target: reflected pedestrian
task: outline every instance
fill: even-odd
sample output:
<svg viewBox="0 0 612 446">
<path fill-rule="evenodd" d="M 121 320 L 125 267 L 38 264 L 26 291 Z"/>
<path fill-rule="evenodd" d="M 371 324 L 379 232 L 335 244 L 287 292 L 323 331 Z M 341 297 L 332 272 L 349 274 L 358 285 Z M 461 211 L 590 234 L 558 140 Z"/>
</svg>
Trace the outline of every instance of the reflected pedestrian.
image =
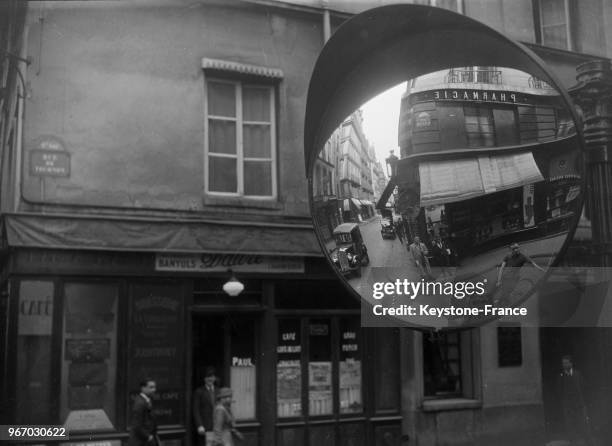
<svg viewBox="0 0 612 446">
<path fill-rule="evenodd" d="M 450 256 L 451 254 L 451 250 L 441 238 L 442 237 L 438 236 L 434 239 L 432 246 L 432 253 L 435 265 L 441 267 L 442 276 L 451 275 L 449 269 L 451 262 Z"/>
<path fill-rule="evenodd" d="M 212 444 L 215 446 L 234 446 L 234 437 L 240 440 L 243 440 L 243 436 L 235 427 L 235 421 L 231 409 L 232 398 L 233 394 L 231 388 L 223 387 L 218 392 L 216 397 L 217 401 L 214 411 L 213 418 L 214 439 Z"/>
<path fill-rule="evenodd" d="M 401 244 L 405 243 L 404 242 L 405 236 L 403 225 L 401 221 L 402 220 L 397 220 L 395 221 L 394 222 L 394 228 L 398 238 Z"/>
<path fill-rule="evenodd" d="M 140 382 L 140 393 L 134 399 L 131 415 L 131 425 L 128 446 L 159 446 L 160 442 L 157 433 L 157 427 L 153 413 L 153 409 L 152 398 L 156 391 L 156 384 L 153 379 L 147 378 Z"/>
<path fill-rule="evenodd" d="M 418 268 L 422 278 L 426 279 L 430 279 L 432 277 L 431 268 L 427 256 L 429 252 L 426 245 L 422 243 L 419 236 L 415 236 L 412 244 L 409 245 L 409 251 L 412 256 L 417 267 Z"/>
<path fill-rule="evenodd" d="M 216 402 L 216 383 L 217 379 L 214 367 L 205 367 L 204 380 L 204 385 L 198 387 L 194 393 L 192 409 L 193 411 L 194 424 L 197 430 L 197 440 L 198 446 L 212 446 L 213 442 L 213 413 Z"/>
<path fill-rule="evenodd" d="M 511 253 L 505 256 L 499 268 L 497 281 L 498 293 L 495 299 L 495 302 L 503 302 L 512 292 L 518 283 L 521 268 L 527 263 L 529 263 L 540 271 L 544 271 L 544 269 L 538 265 L 530 258 L 521 252 L 518 243 L 513 243 L 510 247 Z M 504 272 L 506 273 L 504 278 Z"/>
</svg>

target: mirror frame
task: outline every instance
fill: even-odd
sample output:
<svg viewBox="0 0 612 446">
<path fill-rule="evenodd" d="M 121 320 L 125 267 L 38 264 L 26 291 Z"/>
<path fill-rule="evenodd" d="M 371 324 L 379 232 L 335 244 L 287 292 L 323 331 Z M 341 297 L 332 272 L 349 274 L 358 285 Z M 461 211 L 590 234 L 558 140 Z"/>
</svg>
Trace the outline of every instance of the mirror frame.
<svg viewBox="0 0 612 446">
<path fill-rule="evenodd" d="M 579 209 L 583 208 L 585 189 L 584 137 L 577 113 L 569 96 L 556 77 L 539 57 L 528 48 L 479 21 L 445 9 L 421 5 L 398 4 L 378 7 L 358 14 L 341 25 L 324 46 L 314 66 L 309 86 L 305 114 L 304 137 L 304 150 L 310 209 L 317 239 L 324 253 L 323 239 L 314 219 L 313 176 L 315 162 L 326 141 L 347 116 L 373 97 L 406 80 L 453 66 L 490 65 L 517 69 L 538 77 L 556 89 L 576 124 L 576 143 L 582 165 L 581 194 L 578 203 Z M 542 279 L 513 306 L 517 305 L 529 298 L 547 278 L 552 267 L 558 264 L 572 239 L 580 217 L 579 215 L 570 227 L 565 241 Z M 334 267 L 329 255 L 324 254 L 331 267 L 347 289 L 363 303 L 364 299 Z M 403 326 L 419 329 L 432 328 L 401 321 Z M 481 325 L 499 318 L 490 316 L 477 325 Z M 393 318 L 396 327 L 401 319 Z M 449 331 L 462 328 L 448 326 Z"/>
</svg>

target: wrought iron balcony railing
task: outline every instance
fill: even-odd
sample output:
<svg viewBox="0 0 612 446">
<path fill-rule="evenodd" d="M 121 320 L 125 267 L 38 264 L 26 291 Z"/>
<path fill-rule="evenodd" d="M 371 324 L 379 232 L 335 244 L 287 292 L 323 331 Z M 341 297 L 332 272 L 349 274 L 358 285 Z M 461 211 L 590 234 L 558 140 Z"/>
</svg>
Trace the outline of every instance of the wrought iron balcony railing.
<svg viewBox="0 0 612 446">
<path fill-rule="evenodd" d="M 477 83 L 500 84 L 502 83 L 502 73 L 500 70 L 482 69 L 467 69 L 463 70 L 451 69 L 448 74 L 446 80 L 447 83 Z"/>
<path fill-rule="evenodd" d="M 528 80 L 528 84 L 530 88 L 539 89 L 546 89 L 553 90 L 555 89 L 546 82 L 534 76 L 530 76 Z"/>
</svg>

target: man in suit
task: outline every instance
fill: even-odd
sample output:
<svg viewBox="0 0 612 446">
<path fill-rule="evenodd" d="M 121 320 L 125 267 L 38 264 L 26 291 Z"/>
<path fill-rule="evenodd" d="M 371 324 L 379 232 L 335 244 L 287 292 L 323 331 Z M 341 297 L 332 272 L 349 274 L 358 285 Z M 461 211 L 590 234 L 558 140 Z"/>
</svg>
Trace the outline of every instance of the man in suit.
<svg viewBox="0 0 612 446">
<path fill-rule="evenodd" d="M 140 381 L 140 394 L 134 398 L 131 415 L 131 425 L 129 441 L 129 446 L 158 446 L 159 442 L 157 435 L 157 428 L 152 409 L 152 397 L 156 391 L 156 384 L 154 380 L 148 378 Z"/>
<path fill-rule="evenodd" d="M 213 414 L 216 401 L 216 383 L 217 379 L 214 367 L 206 367 L 204 375 L 204 385 L 195 390 L 193 400 L 193 412 L 194 424 L 197 430 L 198 446 L 212 446 L 214 437 L 213 434 Z"/>
<path fill-rule="evenodd" d="M 428 253 L 428 250 L 425 244 L 421 242 L 420 237 L 415 236 L 412 244 L 409 245 L 409 251 L 413 258 L 416 266 L 418 268 L 422 278 L 426 279 L 430 279 L 432 276 L 430 265 L 427 257 Z"/>
<path fill-rule="evenodd" d="M 435 265 L 441 268 L 442 276 L 452 275 L 449 270 L 450 264 L 451 263 L 450 258 L 451 251 L 446 244 L 441 238 L 442 237 L 438 236 L 434 238 L 432 246 L 432 254 L 435 261 Z"/>
<path fill-rule="evenodd" d="M 563 421 L 566 432 L 569 437 L 572 446 L 582 445 L 584 446 L 592 444 L 590 437 L 588 428 L 589 418 L 587 412 L 583 390 L 583 379 L 581 373 L 574 368 L 572 357 L 568 355 L 562 356 L 562 370 L 559 377 L 559 392 L 563 414 Z"/>
</svg>

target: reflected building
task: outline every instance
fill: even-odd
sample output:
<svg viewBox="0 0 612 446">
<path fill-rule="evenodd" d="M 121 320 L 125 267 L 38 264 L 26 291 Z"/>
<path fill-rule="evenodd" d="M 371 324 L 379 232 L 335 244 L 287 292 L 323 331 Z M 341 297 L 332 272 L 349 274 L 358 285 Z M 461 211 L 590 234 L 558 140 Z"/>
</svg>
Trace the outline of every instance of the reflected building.
<svg viewBox="0 0 612 446">
<path fill-rule="evenodd" d="M 580 169 L 571 118 L 562 103 L 560 95 L 544 81 L 515 69 L 495 67 L 460 67 L 440 71 L 412 79 L 402 99 L 398 138 L 401 151 L 400 172 L 400 190 L 409 191 L 409 198 L 399 205 L 417 215 L 415 232 L 428 242 L 438 236 L 455 248 L 459 256 L 478 254 L 516 242 L 531 240 L 566 233 L 575 212 L 575 206 L 580 193 Z"/>
<path fill-rule="evenodd" d="M 373 175 L 372 165 L 374 160 L 373 151 L 363 131 L 363 116 L 361 110 L 357 110 L 348 117 L 339 128 L 341 134 L 338 173 L 340 196 L 342 200 L 343 217 L 345 221 L 361 221 L 374 215 L 373 200 L 374 196 Z"/>
</svg>

